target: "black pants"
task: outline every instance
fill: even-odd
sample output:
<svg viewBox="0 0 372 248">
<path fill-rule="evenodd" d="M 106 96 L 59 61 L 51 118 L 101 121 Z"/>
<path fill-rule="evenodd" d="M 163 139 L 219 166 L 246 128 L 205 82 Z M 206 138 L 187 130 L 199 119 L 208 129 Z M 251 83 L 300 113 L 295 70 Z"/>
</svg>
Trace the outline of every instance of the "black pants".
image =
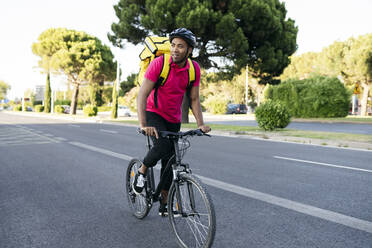
<svg viewBox="0 0 372 248">
<path fill-rule="evenodd" d="M 152 136 L 152 140 L 154 145 L 151 150 L 149 150 L 145 157 L 143 161 L 144 165 L 148 167 L 152 167 L 156 165 L 157 162 L 161 159 L 162 168 L 161 169 L 161 177 L 163 174 L 166 166 L 169 160 L 174 154 L 174 147 L 172 142 L 168 138 L 163 138 L 159 136 L 159 138 L 153 137 Z M 181 123 L 173 123 L 169 122 L 159 115 L 153 112 L 146 111 L 147 126 L 155 127 L 159 131 L 164 131 L 179 132 L 181 125 Z M 165 183 L 163 187 L 164 190 L 169 190 L 172 182 L 172 170 L 168 170 L 165 175 Z"/>
</svg>

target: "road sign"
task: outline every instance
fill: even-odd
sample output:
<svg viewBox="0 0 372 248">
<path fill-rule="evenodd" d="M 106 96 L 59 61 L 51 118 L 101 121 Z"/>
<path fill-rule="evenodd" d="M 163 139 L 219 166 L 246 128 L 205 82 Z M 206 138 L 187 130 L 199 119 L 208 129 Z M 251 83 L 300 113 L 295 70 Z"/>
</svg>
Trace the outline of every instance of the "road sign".
<svg viewBox="0 0 372 248">
<path fill-rule="evenodd" d="M 360 87 L 359 83 L 356 83 L 354 87 L 354 91 L 353 94 L 360 94 Z"/>
</svg>

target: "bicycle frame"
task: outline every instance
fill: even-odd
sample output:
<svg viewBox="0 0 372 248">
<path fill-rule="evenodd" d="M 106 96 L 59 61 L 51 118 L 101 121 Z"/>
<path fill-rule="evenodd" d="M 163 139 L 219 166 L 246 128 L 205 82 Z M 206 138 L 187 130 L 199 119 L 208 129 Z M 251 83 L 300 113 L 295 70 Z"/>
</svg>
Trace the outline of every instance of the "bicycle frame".
<svg viewBox="0 0 372 248">
<path fill-rule="evenodd" d="M 154 171 L 153 167 L 149 167 L 147 171 L 147 183 L 143 193 L 136 193 L 133 188 L 136 174 L 142 163 L 139 159 L 135 158 L 130 161 L 126 171 L 126 186 L 128 203 L 132 210 L 134 215 L 139 219 L 145 218 L 151 209 L 154 202 L 163 200 L 167 200 L 168 207 L 167 209 L 169 220 L 179 246 L 182 247 L 211 247 L 215 236 L 216 224 L 216 220 L 214 206 L 211 198 L 199 179 L 193 175 L 188 163 L 182 163 L 186 151 L 190 146 L 189 137 L 196 136 L 211 136 L 204 133 L 199 129 L 182 132 L 159 131 L 158 134 L 170 141 L 174 149 L 174 153 L 166 164 L 162 169 L 162 174 L 156 186 Z M 169 190 L 167 199 L 162 199 L 162 190 L 164 186 L 172 178 L 172 184 Z M 155 138 L 147 136 L 146 145 L 149 150 L 153 149 Z M 146 135 L 141 129 L 137 129 L 139 133 Z"/>
<path fill-rule="evenodd" d="M 178 138 L 172 138 L 170 139 L 173 143 L 174 147 L 175 155 L 171 157 L 158 184 L 155 189 L 155 181 L 153 167 L 148 168 L 148 172 L 147 176 L 150 183 L 151 203 L 159 201 L 159 197 L 165 181 L 165 177 L 166 171 L 171 169 L 170 166 L 172 166 L 173 174 L 173 181 L 178 181 L 178 175 L 181 171 L 177 168 L 184 167 L 183 172 L 187 173 L 191 173 L 191 171 L 188 164 L 182 164 L 182 157 L 179 149 Z M 179 185 L 175 183 L 177 198 L 177 202 L 183 216 L 181 197 L 180 194 Z M 149 150 L 152 148 L 150 137 L 146 136 L 147 137 L 146 141 L 146 145 Z M 189 190 L 191 202 L 191 205 L 194 211 L 194 199 L 193 194 L 191 190 Z M 175 157 L 175 163 L 172 163 L 173 157 Z"/>
</svg>

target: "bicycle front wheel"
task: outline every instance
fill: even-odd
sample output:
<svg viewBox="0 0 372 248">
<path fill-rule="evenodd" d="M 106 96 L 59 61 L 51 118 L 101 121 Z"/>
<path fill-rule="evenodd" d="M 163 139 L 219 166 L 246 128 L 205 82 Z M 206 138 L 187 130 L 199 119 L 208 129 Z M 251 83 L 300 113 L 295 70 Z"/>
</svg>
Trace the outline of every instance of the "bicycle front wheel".
<svg viewBox="0 0 372 248">
<path fill-rule="evenodd" d="M 137 195 L 133 190 L 133 185 L 135 176 L 138 172 L 138 169 L 141 167 L 142 163 L 140 160 L 136 159 L 132 159 L 129 163 L 126 173 L 126 188 L 127 194 L 128 204 L 135 217 L 142 219 L 147 216 L 148 213 L 151 207 L 151 203 L 150 205 L 149 200 L 147 189 L 145 188 L 142 193 Z"/>
<path fill-rule="evenodd" d="M 208 248 L 212 246 L 214 239 L 216 228 L 216 223 L 214 207 L 213 203 L 209 195 L 200 182 L 195 176 L 188 174 L 180 175 L 180 180 L 173 183 L 170 189 L 168 199 L 168 211 L 170 223 L 178 243 L 182 247 L 187 247 Z"/>
</svg>

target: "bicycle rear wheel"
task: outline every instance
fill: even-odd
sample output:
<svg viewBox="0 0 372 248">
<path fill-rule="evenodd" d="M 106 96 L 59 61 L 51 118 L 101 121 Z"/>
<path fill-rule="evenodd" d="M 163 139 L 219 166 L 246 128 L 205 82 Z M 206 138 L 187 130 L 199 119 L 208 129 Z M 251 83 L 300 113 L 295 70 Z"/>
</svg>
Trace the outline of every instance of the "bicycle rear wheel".
<svg viewBox="0 0 372 248">
<path fill-rule="evenodd" d="M 180 176 L 181 177 L 179 181 L 173 183 L 170 189 L 168 199 L 168 211 L 170 223 L 178 243 L 182 247 L 189 247 L 208 248 L 212 246 L 214 239 L 216 228 L 216 223 L 214 207 L 212 200 L 200 182 L 195 176 L 189 174 L 185 174 Z M 177 186 L 179 189 L 179 195 L 177 192 Z M 182 211 L 180 205 L 182 205 Z"/>
<path fill-rule="evenodd" d="M 142 219 L 147 216 L 148 213 L 151 207 L 147 189 L 145 188 L 142 193 L 138 195 L 134 193 L 133 188 L 132 188 L 135 176 L 138 172 L 138 170 L 142 164 L 141 160 L 136 159 L 132 159 L 129 163 L 126 173 L 126 188 L 127 194 L 128 204 L 131 210 L 135 217 Z"/>
</svg>

